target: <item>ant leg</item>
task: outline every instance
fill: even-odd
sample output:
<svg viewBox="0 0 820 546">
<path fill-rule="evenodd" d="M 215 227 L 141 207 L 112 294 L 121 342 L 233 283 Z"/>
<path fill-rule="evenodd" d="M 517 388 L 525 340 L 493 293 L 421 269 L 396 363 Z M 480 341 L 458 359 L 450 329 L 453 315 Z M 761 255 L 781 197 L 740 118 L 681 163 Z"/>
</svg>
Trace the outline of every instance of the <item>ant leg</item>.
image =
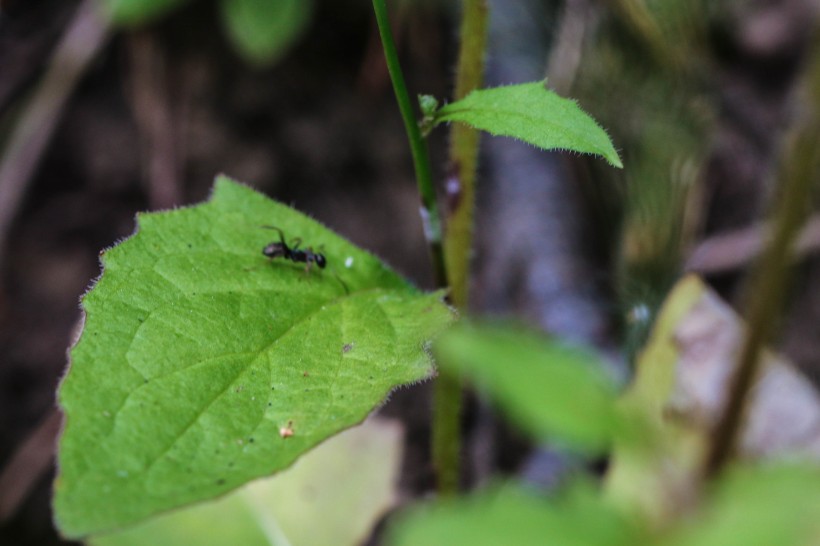
<svg viewBox="0 0 820 546">
<path fill-rule="evenodd" d="M 263 225 L 262 228 L 276 230 L 279 234 L 280 238 L 280 242 L 285 246 L 285 239 L 283 231 L 279 228 L 275 226 L 267 225 Z"/>
<path fill-rule="evenodd" d="M 297 250 L 302 241 L 302 239 L 298 237 L 293 239 L 292 239 L 290 243 L 292 251 L 293 250 Z"/>
</svg>

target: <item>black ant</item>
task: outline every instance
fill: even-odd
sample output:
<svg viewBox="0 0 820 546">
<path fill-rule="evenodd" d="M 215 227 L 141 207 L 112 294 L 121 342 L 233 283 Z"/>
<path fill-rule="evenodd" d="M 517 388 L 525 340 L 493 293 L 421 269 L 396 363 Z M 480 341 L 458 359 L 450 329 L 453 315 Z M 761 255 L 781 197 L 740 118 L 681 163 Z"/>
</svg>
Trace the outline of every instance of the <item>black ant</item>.
<svg viewBox="0 0 820 546">
<path fill-rule="evenodd" d="M 282 230 L 273 226 L 261 226 L 265 228 L 276 230 L 280 236 L 279 242 L 272 242 L 265 246 L 262 251 L 265 256 L 271 259 L 279 257 L 298 263 L 306 263 L 305 271 L 309 272 L 313 262 L 321 269 L 325 269 L 327 262 L 323 254 L 313 251 L 311 247 L 304 249 L 300 249 L 301 239 L 299 238 L 293 239 L 290 246 L 286 243 L 284 234 Z"/>
</svg>

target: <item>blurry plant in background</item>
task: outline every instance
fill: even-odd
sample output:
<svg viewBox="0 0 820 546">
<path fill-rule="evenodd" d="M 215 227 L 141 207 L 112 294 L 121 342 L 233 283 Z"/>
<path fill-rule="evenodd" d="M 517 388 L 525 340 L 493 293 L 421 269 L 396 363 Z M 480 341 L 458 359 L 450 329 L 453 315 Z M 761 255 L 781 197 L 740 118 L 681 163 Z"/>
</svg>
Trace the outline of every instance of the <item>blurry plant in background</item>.
<svg viewBox="0 0 820 546">
<path fill-rule="evenodd" d="M 590 61 L 580 64 L 574 88 L 583 99 L 595 105 L 595 112 L 608 126 L 630 162 L 630 169 L 616 180 L 610 173 L 595 171 L 594 180 L 616 205 L 620 226 L 619 235 L 611 241 L 615 266 L 615 286 L 620 306 L 627 321 L 625 328 L 627 349 L 632 358 L 647 339 L 648 329 L 664 298 L 680 274 L 686 252 L 691 246 L 703 205 L 701 183 L 718 105 L 709 83 L 709 9 L 718 10 L 712 2 L 657 2 L 646 5 L 642 2 L 614 2 L 612 16 L 601 24 L 600 37 L 585 56 Z"/>
<path fill-rule="evenodd" d="M 304 32 L 309 22 L 313 7 L 313 0 L 284 0 L 273 2 L 261 0 L 224 0 L 219 3 L 221 18 L 227 34 L 235 48 L 248 62 L 259 65 L 270 64 L 279 59 Z M 125 27 L 134 27 L 148 24 L 191 0 L 101 0 L 102 8 L 114 25 Z"/>
<path fill-rule="evenodd" d="M 105 45 L 111 29 L 136 29 L 132 37 L 131 51 L 136 75 L 132 91 L 137 124 L 141 126 L 148 158 L 146 175 L 155 206 L 166 207 L 179 202 L 181 197 L 175 189 L 177 143 L 170 129 L 174 123 L 167 93 L 169 74 L 152 33 L 139 30 L 188 2 L 176 0 L 86 0 L 78 8 L 72 21 L 55 50 L 49 66 L 23 112 L 8 136 L 0 163 L 0 250 L 5 243 L 6 233 L 40 157 L 48 143 L 66 102 L 90 64 Z M 226 0 L 220 4 L 221 19 L 231 43 L 247 62 L 259 66 L 274 64 L 305 31 L 313 9 L 311 1 Z"/>
<path fill-rule="evenodd" d="M 820 395 L 796 365 L 769 351 L 790 296 L 819 288 L 808 273 L 791 283 L 789 263 L 819 246 L 812 212 L 814 180 L 820 169 L 820 54 L 811 39 L 818 10 L 796 0 L 774 7 L 747 2 L 617 0 L 604 6 L 587 0 L 494 2 L 462 1 L 455 90 L 450 100 L 422 97 L 420 117 L 409 100 L 382 0 L 373 0 L 379 28 L 357 44 L 361 72 L 337 85 L 331 53 L 323 30 L 360 26 L 367 6 L 283 0 L 109 0 L 81 4 L 33 92 L 0 94 L 0 263 L 7 269 L 6 292 L 24 270 L 12 220 L 26 226 L 24 197 L 71 94 L 114 30 L 121 30 L 132 71 L 125 83 L 143 158 L 129 170 L 142 175 L 150 208 L 167 208 L 192 200 L 191 181 L 206 168 L 229 168 L 202 150 L 249 157 L 250 172 L 264 164 L 251 139 L 274 129 L 275 171 L 277 197 L 310 203 L 323 184 L 331 226 L 357 226 L 374 238 L 374 226 L 398 224 L 396 211 L 416 208 L 409 181 L 398 125 L 379 125 L 396 106 L 339 98 L 349 89 L 388 82 L 375 43 L 381 39 L 412 150 L 423 216 L 378 248 L 400 264 L 424 265 L 406 232 L 423 229 L 434 267 L 419 276 L 447 289 L 462 318 L 451 317 L 438 292 L 424 294 L 373 256 L 302 215 L 221 177 L 208 203 L 187 209 L 139 216 L 139 234 L 103 254 L 105 274 L 83 301 L 87 320 L 59 398 L 69 421 L 61 446 L 55 505 L 61 532 L 99 544 L 191 543 L 332 544 L 505 544 L 810 545 L 820 538 Z M 0 515 L 14 544 L 57 542 L 53 530 L 32 533 L 15 513 L 47 466 L 58 419 L 51 416 L 19 449 L 0 451 Z M 200 56 L 212 54 L 214 20 L 262 80 L 250 84 L 227 56 L 215 102 L 225 124 L 241 127 L 230 141 L 201 129 L 215 122 L 180 97 L 215 80 L 204 68 L 187 72 L 173 41 L 181 28 Z M 449 62 L 413 49 L 440 39 L 436 25 L 419 25 L 424 15 L 452 26 L 442 5 L 402 2 L 403 62 L 412 68 L 409 90 L 451 97 L 427 68 Z M 433 376 L 427 349 L 432 338 L 437 367 L 430 418 L 417 408 L 427 401 L 419 387 L 398 392 L 381 413 L 400 416 L 407 429 L 375 419 L 339 435 L 301 457 L 292 468 L 214 501 L 154 517 L 156 513 L 228 492 L 251 479 L 283 469 L 319 442 L 363 420 L 393 388 Z M 467 321 L 464 316 L 494 308 L 498 293 L 517 316 L 577 314 L 614 327 L 598 338 L 540 319 L 551 338 L 513 327 Z M 491 54 L 491 77 L 509 85 L 522 58 L 551 40 L 546 86 L 573 97 L 607 129 L 616 147 L 590 118 L 539 81 L 482 90 L 484 53 Z M 782 338 L 798 341 L 799 368 L 818 371 L 810 296 Z M 478 161 L 478 132 L 515 137 L 537 147 L 597 154 L 607 160 L 548 155 L 548 169 L 499 138 L 486 141 L 487 158 Z M 441 499 L 378 523 L 399 499 L 429 493 L 434 470 Z M 547 491 L 538 490 L 527 443 L 551 455 Z M 698 243 L 704 233 L 749 222 L 770 208 L 770 222 Z M 259 251 L 272 237 L 259 226 L 274 224 L 283 231 L 278 254 L 268 261 Z M 688 269 L 705 273 L 742 310 L 743 320 Z M 478 393 L 460 418 L 461 378 Z M 494 453 L 515 460 L 523 476 L 499 481 L 508 468 Z M 491 407 L 513 426 L 512 434 L 485 418 Z M 724 195 L 755 193 L 735 212 Z M 451 125 L 449 154 L 433 128 Z M 310 171 L 336 153 L 353 161 Z M 454 493 L 491 479 L 495 485 L 460 497 Z M 760 257 L 748 279 L 733 272 Z M 10 325 L 17 308 L 5 305 L 2 324 Z M 340 123 L 339 138 L 316 136 Z M 595 286 L 576 300 L 558 297 Z M 291 83 L 297 64 L 308 77 Z M 403 187 L 385 173 L 402 172 Z"/>
</svg>

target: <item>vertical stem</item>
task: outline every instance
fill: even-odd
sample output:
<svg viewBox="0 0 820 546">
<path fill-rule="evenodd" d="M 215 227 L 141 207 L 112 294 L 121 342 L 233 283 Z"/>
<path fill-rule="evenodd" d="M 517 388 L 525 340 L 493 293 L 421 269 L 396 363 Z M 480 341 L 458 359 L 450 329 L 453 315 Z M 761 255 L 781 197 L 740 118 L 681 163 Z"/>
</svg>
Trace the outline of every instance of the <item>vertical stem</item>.
<svg viewBox="0 0 820 546">
<path fill-rule="evenodd" d="M 404 123 L 411 149 L 418 187 L 422 203 L 421 213 L 425 236 L 430 248 L 436 283 L 440 287 L 446 287 L 446 274 L 442 249 L 441 221 L 439 215 L 426 141 L 422 137 L 413 109 L 401 68 L 386 9 L 385 0 L 372 0 L 373 6 L 388 68 L 397 101 Z"/>
<path fill-rule="evenodd" d="M 760 368 L 760 351 L 774 331 L 789 277 L 788 268 L 795 241 L 802 225 L 810 212 L 812 185 L 820 169 L 820 63 L 820 44 L 816 40 L 812 64 L 807 75 L 809 95 L 808 115 L 804 116 L 791 135 L 781 165 L 779 187 L 781 192 L 774 216 L 774 232 L 749 290 L 748 328 L 746 337 L 730 387 L 728 400 L 722 416 L 714 430 L 702 475 L 708 478 L 717 475 L 734 454 L 741 433 L 749 392 Z"/>
<path fill-rule="evenodd" d="M 446 265 L 453 303 L 460 309 L 467 309 L 468 295 L 470 255 L 472 247 L 475 200 L 475 183 L 477 164 L 479 137 L 478 131 L 464 124 L 453 124 L 451 131 L 450 156 L 450 173 L 447 180 L 447 227 L 444 242 Z M 460 37 L 460 48 L 457 67 L 454 100 L 459 100 L 474 90 L 483 86 L 484 74 L 484 58 L 487 34 L 487 8 L 485 0 L 464 0 Z"/>
<path fill-rule="evenodd" d="M 467 309 L 475 200 L 475 184 L 479 138 L 479 132 L 462 124 L 453 124 L 451 131 L 449 170 L 446 186 L 447 204 L 447 226 L 444 242 L 446 270 L 453 303 L 463 311 Z M 432 454 L 437 473 L 439 489 L 442 493 L 455 493 L 458 488 L 460 449 L 460 420 L 462 400 L 461 380 L 456 375 L 443 374 L 437 379 L 434 389 L 434 404 Z M 473 90 L 482 87 L 484 76 L 484 60 L 487 32 L 487 8 L 485 0 L 463 0 L 460 34 L 460 47 L 456 71 L 455 100 L 461 99 Z"/>
<path fill-rule="evenodd" d="M 451 299 L 458 308 L 467 309 L 469 258 L 472 245 L 472 230 L 474 203 L 474 190 L 478 145 L 478 132 L 459 125 L 453 128 L 450 153 L 451 175 L 448 179 L 448 229 L 446 242 L 447 256 L 442 251 L 441 222 L 437 208 L 426 144 L 418 127 L 401 70 L 386 11 L 384 0 L 372 0 L 392 82 L 412 150 L 418 185 L 422 201 L 422 215 L 427 239 L 430 246 L 438 286 L 451 286 Z M 437 379 L 434 389 L 432 456 L 440 492 L 451 493 L 457 491 L 459 474 L 461 385 L 457 377 L 442 375 Z M 459 99 L 482 85 L 483 80 L 487 27 L 487 10 L 485 0 L 465 0 L 460 33 L 461 44 L 456 77 L 455 99 Z"/>
<path fill-rule="evenodd" d="M 438 491 L 443 495 L 452 495 L 458 492 L 460 471 L 460 451 L 461 447 L 460 434 L 460 423 L 462 400 L 461 381 L 456 375 L 442 373 L 437 377 L 433 387 L 433 403 L 431 453 Z"/>
<path fill-rule="evenodd" d="M 448 285 L 441 239 L 441 222 L 437 206 L 426 142 L 423 138 L 415 117 L 400 65 L 387 14 L 384 0 L 373 0 L 373 5 L 390 76 L 410 144 L 422 206 L 421 211 L 425 235 L 430 247 L 436 283 L 441 287 Z M 461 396 L 459 384 L 450 377 L 442 376 L 436 380 L 434 387 L 434 403 L 432 423 L 432 458 L 437 477 L 439 491 L 443 493 L 454 493 L 458 487 L 460 434 L 459 420 Z"/>
</svg>

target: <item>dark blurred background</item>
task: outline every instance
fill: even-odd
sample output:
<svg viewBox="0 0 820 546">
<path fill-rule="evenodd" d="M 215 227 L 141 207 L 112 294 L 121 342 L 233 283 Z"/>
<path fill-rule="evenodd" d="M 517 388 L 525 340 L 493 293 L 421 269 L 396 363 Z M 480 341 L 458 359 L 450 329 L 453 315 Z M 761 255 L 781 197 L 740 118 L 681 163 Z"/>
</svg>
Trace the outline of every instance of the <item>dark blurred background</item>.
<svg viewBox="0 0 820 546">
<path fill-rule="evenodd" d="M 420 223 L 410 155 L 384 63 L 369 2 L 317 0 L 307 25 L 276 61 L 264 66 L 247 62 L 227 40 L 219 10 L 211 0 L 192 1 L 140 27 L 108 29 L 86 3 L 75 0 L 1 0 L 0 5 L 0 473 L 0 545 L 59 544 L 49 510 L 53 445 L 59 424 L 54 393 L 67 364 L 66 353 L 80 317 L 79 299 L 99 274 L 98 252 L 133 233 L 135 212 L 186 205 L 206 199 L 215 174 L 225 173 L 309 214 L 378 255 L 418 285 L 430 289 L 432 278 Z M 483 139 L 473 300 L 476 312 L 519 316 L 554 334 L 596 346 L 623 378 L 665 292 L 685 269 L 701 271 L 730 302 L 737 303 L 745 273 L 763 238 L 758 223 L 768 210 L 782 139 L 801 110 L 796 99 L 819 7 L 814 0 L 757 0 L 695 1 L 492 0 L 487 81 L 496 85 L 550 78 L 552 88 L 575 98 L 607 128 L 624 159 L 624 172 L 614 172 L 599 160 L 542 152 L 506 139 Z M 442 0 L 403 0 L 390 4 L 410 92 L 450 97 L 459 3 Z M 465 418 L 467 482 L 479 482 L 496 471 L 522 471 L 533 480 L 548 479 L 559 461 L 532 452 L 514 433 L 498 427 L 488 409 L 473 400 Z M 778 346 L 816 381 L 820 375 L 820 288 L 814 251 L 820 242 L 816 228 L 807 232 Z M 427 391 L 424 386 L 399 391 L 384 411 L 405 419 L 408 445 L 402 485 L 410 495 L 426 491 L 432 480 L 427 457 Z M 446 173 L 446 130 L 439 129 L 429 141 L 439 181 Z"/>
</svg>

